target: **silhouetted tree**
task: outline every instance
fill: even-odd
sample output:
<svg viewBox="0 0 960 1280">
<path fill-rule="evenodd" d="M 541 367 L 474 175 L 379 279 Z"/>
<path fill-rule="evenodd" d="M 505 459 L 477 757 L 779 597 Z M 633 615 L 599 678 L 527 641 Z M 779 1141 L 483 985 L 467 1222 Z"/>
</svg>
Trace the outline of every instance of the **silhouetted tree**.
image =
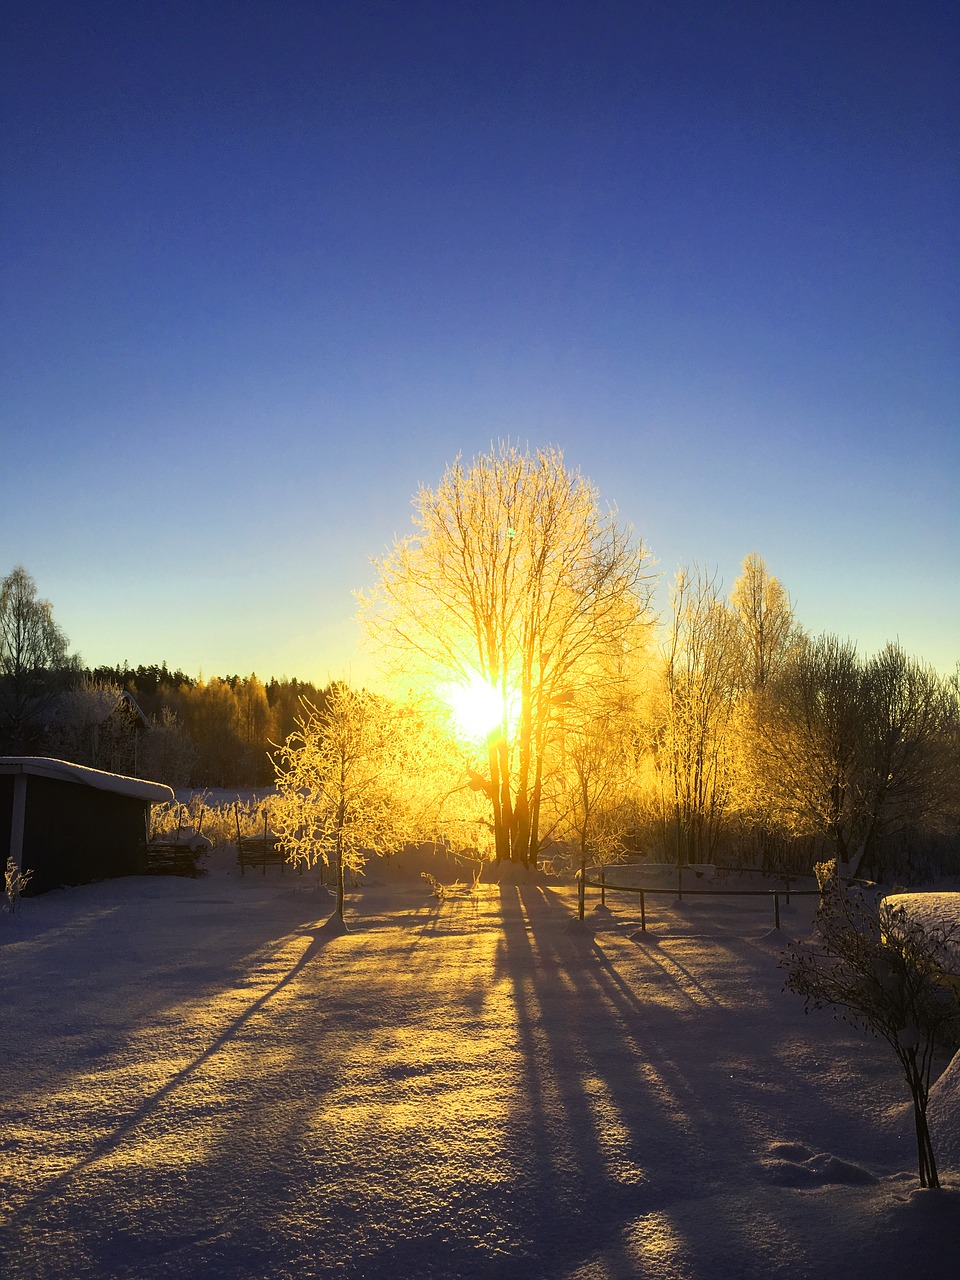
<svg viewBox="0 0 960 1280">
<path fill-rule="evenodd" d="M 36 732 L 52 700 L 79 670 L 79 659 L 69 656 L 67 637 L 54 620 L 52 606 L 48 601 L 37 598 L 35 581 L 22 566 L 17 566 L 0 584 L 0 719 L 8 747 L 21 751 Z"/>
</svg>

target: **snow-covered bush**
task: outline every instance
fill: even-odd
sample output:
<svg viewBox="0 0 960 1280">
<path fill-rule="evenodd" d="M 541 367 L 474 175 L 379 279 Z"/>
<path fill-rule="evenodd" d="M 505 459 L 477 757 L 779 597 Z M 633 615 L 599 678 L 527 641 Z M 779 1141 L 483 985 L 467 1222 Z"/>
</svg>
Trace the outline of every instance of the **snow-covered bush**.
<svg viewBox="0 0 960 1280">
<path fill-rule="evenodd" d="M 894 1051 L 909 1086 L 914 1109 L 920 1186 L 939 1187 L 939 1179 L 926 1115 L 934 1051 L 957 1034 L 960 1024 L 960 968 L 955 927 L 926 926 L 910 918 L 901 906 L 874 902 L 863 893 L 846 889 L 836 877 L 824 874 L 821 880 L 822 894 L 815 941 L 788 949 L 780 963 L 787 969 L 786 988 L 804 997 L 806 1010 L 830 1007 L 854 1026 L 886 1040 Z"/>
<path fill-rule="evenodd" d="M 214 806 L 207 803 L 206 793 L 194 793 L 187 803 L 172 802 L 155 804 L 151 808 L 151 840 L 161 840 L 174 838 L 185 833 L 201 833 L 209 839 L 215 848 L 230 844 L 235 840 L 236 830 L 233 805 Z"/>
</svg>

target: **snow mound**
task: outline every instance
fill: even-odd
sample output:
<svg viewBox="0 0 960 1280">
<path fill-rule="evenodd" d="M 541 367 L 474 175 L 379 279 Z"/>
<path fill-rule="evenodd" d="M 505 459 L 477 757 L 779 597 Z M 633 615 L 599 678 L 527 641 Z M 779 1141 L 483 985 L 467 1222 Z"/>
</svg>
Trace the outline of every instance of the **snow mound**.
<svg viewBox="0 0 960 1280">
<path fill-rule="evenodd" d="M 780 1142 L 769 1145 L 768 1156 L 785 1160 L 802 1161 L 810 1158 L 816 1154 L 808 1147 L 800 1143 L 784 1142 Z"/>
<path fill-rule="evenodd" d="M 930 1089 L 928 1104 L 928 1117 L 935 1154 L 939 1167 L 960 1170 L 960 1051 L 952 1059 L 946 1069 Z"/>
<path fill-rule="evenodd" d="M 589 918 L 585 918 L 582 920 L 577 916 L 572 916 L 566 923 L 566 929 L 573 935 L 592 936 L 593 930 L 593 925 Z"/>
<path fill-rule="evenodd" d="M 774 1143 L 768 1150 L 768 1155 L 759 1161 L 761 1176 L 767 1181 L 777 1185 L 797 1188 L 835 1184 L 852 1186 L 874 1184 L 877 1180 L 876 1176 L 862 1166 L 848 1162 L 828 1153 L 812 1153 L 800 1143 Z"/>
<path fill-rule="evenodd" d="M 629 934 L 630 941 L 643 942 L 651 946 L 659 946 L 659 939 L 648 930 L 638 929 Z"/>
<path fill-rule="evenodd" d="M 317 931 L 317 936 L 337 936 L 348 933 L 350 931 L 343 918 L 335 910 Z"/>
</svg>

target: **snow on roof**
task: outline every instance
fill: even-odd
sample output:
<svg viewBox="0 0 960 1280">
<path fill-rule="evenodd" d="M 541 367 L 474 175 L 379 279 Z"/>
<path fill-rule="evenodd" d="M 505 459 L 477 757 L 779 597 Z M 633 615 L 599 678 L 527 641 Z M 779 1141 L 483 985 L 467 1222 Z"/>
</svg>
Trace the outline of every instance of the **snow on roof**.
<svg viewBox="0 0 960 1280">
<path fill-rule="evenodd" d="M 170 802 L 174 797 L 172 789 L 165 784 L 127 777 L 56 759 L 41 757 L 0 757 L 0 775 L 19 774 L 29 774 L 89 786 L 96 789 L 154 802 Z"/>
</svg>

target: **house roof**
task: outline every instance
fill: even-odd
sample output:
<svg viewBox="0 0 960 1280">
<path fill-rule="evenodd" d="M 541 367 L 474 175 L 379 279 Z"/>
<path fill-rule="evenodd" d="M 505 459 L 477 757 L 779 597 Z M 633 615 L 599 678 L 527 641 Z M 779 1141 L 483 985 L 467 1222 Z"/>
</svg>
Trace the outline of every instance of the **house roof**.
<svg viewBox="0 0 960 1280">
<path fill-rule="evenodd" d="M 19 774 L 35 775 L 88 786 L 96 789 L 154 802 L 170 802 L 174 797 L 172 789 L 167 785 L 119 775 L 55 759 L 40 757 L 0 757 L 0 775 Z"/>
</svg>

